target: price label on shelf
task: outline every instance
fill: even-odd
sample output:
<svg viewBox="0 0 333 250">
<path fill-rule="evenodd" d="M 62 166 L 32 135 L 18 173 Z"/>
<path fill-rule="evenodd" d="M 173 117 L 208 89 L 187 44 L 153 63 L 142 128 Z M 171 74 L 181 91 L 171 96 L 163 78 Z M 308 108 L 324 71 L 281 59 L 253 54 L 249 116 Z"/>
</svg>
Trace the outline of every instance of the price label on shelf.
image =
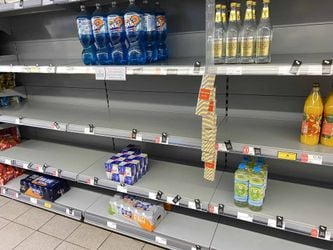
<svg viewBox="0 0 333 250">
<path fill-rule="evenodd" d="M 278 75 L 290 75 L 290 74 L 289 70 L 290 72 L 290 67 L 288 66 L 279 66 L 278 69 Z"/>
<path fill-rule="evenodd" d="M 44 203 L 44 207 L 45 207 L 49 209 L 50 209 L 52 208 L 52 204 L 51 203 L 46 202 Z"/>
<path fill-rule="evenodd" d="M 242 75 L 242 67 L 227 67 L 226 71 L 226 75 Z"/>
<path fill-rule="evenodd" d="M 118 185 L 117 188 L 117 190 L 118 192 L 127 193 L 127 187 L 122 185 Z"/>
<path fill-rule="evenodd" d="M 12 165 L 13 161 L 8 159 L 5 159 L 4 163 L 7 165 Z M 14 165 L 14 164 L 13 163 L 13 165 Z"/>
<path fill-rule="evenodd" d="M 54 0 L 42 0 L 42 6 L 50 5 L 54 4 Z"/>
<path fill-rule="evenodd" d="M 156 199 L 156 197 L 157 193 L 153 192 L 149 192 L 148 195 L 149 199 L 157 200 Z"/>
<path fill-rule="evenodd" d="M 191 201 L 189 201 L 188 204 L 188 208 L 192 209 L 196 209 L 196 205 L 195 202 Z"/>
<path fill-rule="evenodd" d="M 94 179 L 88 179 L 87 178 L 86 183 L 90 185 L 94 185 Z"/>
<path fill-rule="evenodd" d="M 250 146 L 244 146 L 243 149 L 243 154 L 249 155 L 253 155 L 254 157 L 255 153 L 255 148 Z"/>
<path fill-rule="evenodd" d="M 225 143 L 218 143 L 217 146 L 217 150 L 223 152 L 228 152 L 228 150 Z"/>
<path fill-rule="evenodd" d="M 30 73 L 40 73 L 40 67 L 38 66 L 26 66 L 24 70 L 25 72 Z"/>
<path fill-rule="evenodd" d="M 179 201 L 175 203 L 174 202 L 173 203 L 174 197 L 167 196 L 167 203 L 174 205 L 179 205 Z"/>
<path fill-rule="evenodd" d="M 105 70 L 105 80 L 116 81 L 126 81 L 126 67 L 106 67 Z"/>
<path fill-rule="evenodd" d="M 213 205 L 209 205 L 208 208 L 209 213 L 218 214 L 218 207 Z"/>
<path fill-rule="evenodd" d="M 308 154 L 306 153 L 302 153 L 301 158 L 301 162 L 314 164 L 321 165 L 322 165 L 323 159 L 323 157 L 319 155 Z"/>
<path fill-rule="evenodd" d="M 237 219 L 250 222 L 253 222 L 253 217 L 246 213 L 240 212 L 238 212 L 237 215 Z"/>
<path fill-rule="evenodd" d="M 30 197 L 30 201 L 31 203 L 36 205 L 38 201 L 36 198 Z"/>
<path fill-rule="evenodd" d="M 66 208 L 66 214 L 72 216 L 76 215 L 75 214 L 74 210 L 69 208 Z"/>
<path fill-rule="evenodd" d="M 1 191 L 2 195 L 6 195 L 6 189 L 5 188 L 1 188 Z"/>
<path fill-rule="evenodd" d="M 15 120 L 15 124 L 20 125 L 21 123 L 21 119 L 20 118 L 16 118 Z"/>
<path fill-rule="evenodd" d="M 287 152 L 279 151 L 277 157 L 279 159 L 287 160 L 296 161 L 297 157 L 297 154 L 292 152 Z"/>
<path fill-rule="evenodd" d="M 94 131 L 90 128 L 84 128 L 84 134 L 88 134 L 93 135 L 94 133 Z"/>
<path fill-rule="evenodd" d="M 167 245 L 167 239 L 163 238 L 159 236 L 155 236 L 155 242 L 156 242 L 163 245 Z"/>
<path fill-rule="evenodd" d="M 27 163 L 23 163 L 23 167 L 24 169 L 28 169 L 32 164 L 33 163 L 29 163 L 25 162 Z"/>
<path fill-rule="evenodd" d="M 15 192 L 14 191 L 13 196 L 15 199 L 18 199 L 19 193 Z"/>
<path fill-rule="evenodd" d="M 284 231 L 285 227 L 285 222 L 282 222 L 281 228 L 280 226 L 277 226 L 277 220 L 275 219 L 268 219 L 267 225 L 270 227 L 271 227 L 279 229 L 283 229 Z"/>
<path fill-rule="evenodd" d="M 111 221 L 107 221 L 107 227 L 111 228 L 112 229 L 117 229 L 117 224 L 116 223 Z"/>
<path fill-rule="evenodd" d="M 58 177 L 59 175 L 58 170 L 53 170 L 52 174 L 54 175 L 52 176 Z"/>
<path fill-rule="evenodd" d="M 23 9 L 23 2 L 22 5 L 20 1 L 15 3 L 14 4 L 14 9 Z"/>
<path fill-rule="evenodd" d="M 95 70 L 95 79 L 98 80 L 105 80 L 106 76 L 106 72 L 104 67 L 96 67 Z"/>
</svg>

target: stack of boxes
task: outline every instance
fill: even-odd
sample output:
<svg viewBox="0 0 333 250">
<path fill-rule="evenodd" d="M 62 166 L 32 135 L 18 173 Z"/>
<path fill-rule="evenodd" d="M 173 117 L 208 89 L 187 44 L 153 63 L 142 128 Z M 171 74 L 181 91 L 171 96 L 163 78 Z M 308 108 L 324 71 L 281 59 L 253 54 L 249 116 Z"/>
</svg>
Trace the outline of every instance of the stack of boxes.
<svg viewBox="0 0 333 250">
<path fill-rule="evenodd" d="M 128 185 L 132 185 L 136 183 L 144 175 L 145 175 L 148 170 L 148 155 L 140 152 L 142 151 L 139 148 L 133 145 L 130 145 L 125 148 L 119 153 L 113 156 L 105 163 L 105 167 L 107 178 L 113 181 L 123 183 Z"/>
</svg>

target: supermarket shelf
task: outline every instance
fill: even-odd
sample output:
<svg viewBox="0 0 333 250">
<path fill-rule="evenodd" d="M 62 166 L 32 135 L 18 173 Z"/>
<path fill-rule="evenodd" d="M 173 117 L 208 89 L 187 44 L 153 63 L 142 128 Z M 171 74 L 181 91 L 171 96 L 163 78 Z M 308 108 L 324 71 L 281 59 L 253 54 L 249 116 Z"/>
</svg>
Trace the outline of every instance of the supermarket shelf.
<svg viewBox="0 0 333 250">
<path fill-rule="evenodd" d="M 323 75 L 328 76 L 332 75 L 332 68 L 327 72 L 323 73 L 322 60 L 328 60 L 332 58 L 332 54 L 328 53 L 329 54 L 292 54 L 272 55 L 272 63 L 266 64 L 234 64 L 236 65 L 228 64 L 224 64 L 216 65 L 210 68 L 210 72 L 219 75 L 279 75 L 284 76 L 307 75 L 315 75 L 319 76 Z M 302 61 L 302 64 L 297 72 L 290 72 L 294 60 L 298 60 Z"/>
<path fill-rule="evenodd" d="M 7 89 L 0 91 L 0 97 L 4 97 L 19 96 L 23 98 L 27 98 L 27 97 L 25 93 L 25 88 L 23 86 L 19 86 L 12 89 Z"/>
<path fill-rule="evenodd" d="M 211 246 L 211 250 L 232 249 L 263 249 L 278 250 L 282 249 L 305 250 L 313 250 L 318 248 L 311 247 L 306 245 L 300 244 L 282 239 L 277 238 L 259 233 L 257 233 L 222 224 L 219 224 L 215 233 Z"/>
<path fill-rule="evenodd" d="M 77 220 L 82 220 L 83 212 L 101 196 L 100 194 L 90 191 L 82 189 L 75 187 L 73 187 L 61 197 L 54 202 L 47 201 L 42 199 L 38 199 L 25 195 L 20 192 L 20 180 L 28 176 L 25 174 L 10 181 L 5 185 L 1 187 L 1 195 L 18 200 L 22 202 L 54 212 L 63 215 L 70 217 Z"/>
<path fill-rule="evenodd" d="M 104 164 L 110 156 L 110 155 L 97 161 L 90 167 L 78 175 L 78 182 L 86 183 L 109 189 L 128 193 L 151 199 L 156 199 L 156 195 L 158 191 L 164 192 L 159 200 L 169 203 L 174 204 L 172 200 L 178 195 L 181 197 L 178 205 L 183 207 L 195 209 L 195 200 L 199 198 L 201 211 L 207 211 L 209 202 L 213 195 L 221 176 L 221 172 L 217 172 L 215 181 L 213 182 L 206 181 L 203 177 L 203 170 L 200 168 L 167 162 L 152 160 L 149 161 L 149 165 L 150 169 L 137 183 L 132 186 L 128 185 L 121 187 L 119 183 L 108 180 L 105 173 Z"/>
<path fill-rule="evenodd" d="M 159 111 L 150 111 L 132 110 L 116 108 L 109 109 L 105 109 L 89 107 L 82 108 L 82 106 L 68 105 L 29 101 L 19 106 L 0 109 L 0 122 L 3 122 L 34 127 L 85 134 L 125 139 L 131 139 L 132 131 L 134 128 L 142 138 L 141 140 L 147 142 L 156 142 L 157 137 L 161 137 L 163 132 L 168 133 L 168 144 L 170 145 L 194 148 L 201 148 L 201 118 L 191 113 L 179 113 Z M 89 124 L 93 125 L 93 131 L 91 134 Z M 219 115 L 219 122 L 224 118 Z"/>
<path fill-rule="evenodd" d="M 235 206 L 233 201 L 234 189 L 233 191 L 234 179 L 233 174 L 227 173 L 223 173 L 220 182 L 210 203 L 212 209 L 220 204 L 224 204 L 224 214 L 227 216 L 256 223 L 263 225 L 270 226 L 271 220 L 276 220 L 276 216 L 282 216 L 285 224 L 285 230 L 310 236 L 313 229 L 318 229 L 320 225 L 326 226 L 329 234 L 327 240 L 333 241 L 333 220 L 331 214 L 332 212 L 333 200 L 326 197 L 332 197 L 333 190 L 279 181 L 272 180 L 268 180 L 267 191 L 262 211 L 258 212 L 254 212 L 247 208 L 242 208 Z"/>
<path fill-rule="evenodd" d="M 67 74 L 90 74 L 94 75 L 102 69 L 109 75 L 114 74 L 120 74 L 124 73 L 127 75 L 186 75 L 203 75 L 205 71 L 205 67 L 201 64 L 204 62 L 204 58 L 171 58 L 167 61 L 148 65 L 122 66 L 85 66 L 79 59 L 55 60 L 27 60 L 18 62 L 14 56 L 0 56 L 0 72 L 26 73 Z M 200 62 L 201 66 L 195 66 L 196 61 Z"/>
<path fill-rule="evenodd" d="M 39 164 L 44 161 L 51 166 L 46 169 L 45 174 L 57 175 L 57 169 L 63 169 L 59 177 L 73 180 L 90 185 L 119 192 L 131 194 L 154 200 L 158 191 L 163 191 L 160 201 L 204 212 L 208 212 L 248 221 L 270 227 L 276 216 L 283 216 L 285 224 L 285 230 L 311 237 L 311 232 L 321 226 L 326 226 L 329 234 L 327 240 L 333 241 L 333 222 L 331 215 L 331 207 L 333 207 L 333 200 L 326 198 L 332 196 L 333 190 L 272 180 L 268 180 L 268 188 L 263 210 L 259 212 L 253 212 L 246 208 L 239 208 L 233 204 L 233 174 L 217 171 L 216 181 L 212 183 L 205 181 L 202 176 L 203 172 L 201 168 L 159 161 L 151 160 L 149 164 L 151 169 L 133 186 L 126 185 L 122 186 L 107 179 L 104 170 L 104 162 L 110 155 L 108 153 L 41 141 L 31 140 L 22 143 L 13 148 L 0 152 L 0 162 L 25 168 L 30 162 L 32 171 L 43 172 Z M 196 208 L 195 199 L 200 199 L 201 209 Z M 175 204 L 172 200 L 178 195 L 182 198 Z M 223 212 L 218 208 L 223 204 Z M 311 197 L 311 206 L 309 206 L 309 197 Z M 36 164 L 40 167 L 35 168 Z"/>
<path fill-rule="evenodd" d="M 59 144 L 33 140 L 29 140 L 21 143 L 14 147 L 1 152 L 0 155 L 0 162 L 11 165 L 14 165 L 22 168 L 63 178 L 75 181 L 77 180 L 77 175 L 87 168 L 97 160 L 106 155 L 106 153 L 104 152 Z"/>
<path fill-rule="evenodd" d="M 107 211 L 110 197 L 106 196 L 102 196 L 85 212 L 84 217 L 85 217 L 84 221 L 88 223 L 130 236 L 165 247 L 169 249 L 198 249 L 197 246 L 199 246 L 203 249 L 209 249 L 211 240 L 217 225 L 216 223 L 170 212 L 167 215 L 159 224 L 154 232 L 149 232 L 134 226 L 124 219 L 116 216 L 110 216 Z M 198 230 L 198 225 L 200 225 L 200 230 Z"/>
<path fill-rule="evenodd" d="M 223 131 L 221 143 L 230 139 L 233 149 L 228 152 L 243 154 L 244 148 L 249 147 L 261 149 L 261 156 L 278 159 L 277 158 L 282 159 L 281 156 L 277 157 L 279 152 L 293 153 L 297 154 L 296 160 L 307 163 L 312 163 L 305 160 L 308 158 L 302 159 L 302 155 L 311 155 L 321 159 L 322 157 L 322 163 L 318 162 L 317 164 L 320 164 L 333 166 L 333 148 L 322 146 L 323 145 L 312 146 L 302 145 L 299 141 L 301 121 L 295 120 L 279 120 L 254 118 L 228 117 L 220 124 L 219 130 Z"/>
<path fill-rule="evenodd" d="M 52 5 L 55 4 L 65 4 L 75 2 L 79 2 L 82 0 L 26 0 L 22 1 L 18 0 L 16 1 L 11 1 L 11 3 L 0 4 L 0 12 L 7 12 L 21 10 L 26 10 L 31 8 L 35 8 L 39 7 Z"/>
</svg>

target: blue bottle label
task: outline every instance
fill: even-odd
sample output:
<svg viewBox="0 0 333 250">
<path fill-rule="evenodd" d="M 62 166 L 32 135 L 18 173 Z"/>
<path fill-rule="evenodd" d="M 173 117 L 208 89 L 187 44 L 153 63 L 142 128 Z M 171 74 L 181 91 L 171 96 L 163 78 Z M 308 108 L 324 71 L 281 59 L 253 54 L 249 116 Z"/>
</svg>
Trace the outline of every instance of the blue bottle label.
<svg viewBox="0 0 333 250">
<path fill-rule="evenodd" d="M 92 30 L 91 23 L 90 19 L 86 18 L 79 18 L 77 19 L 77 23 L 78 31 L 79 35 L 88 35 L 92 33 Z"/>
<path fill-rule="evenodd" d="M 156 29 L 156 24 L 155 15 L 152 15 L 148 13 L 145 13 L 144 16 L 145 25 L 146 31 L 155 31 Z"/>
<path fill-rule="evenodd" d="M 95 34 L 105 33 L 107 32 L 107 28 L 105 27 L 107 27 L 106 18 L 105 18 L 101 16 L 96 16 L 92 18 L 92 22 L 93 30 Z"/>
<path fill-rule="evenodd" d="M 143 31 L 144 29 L 144 25 L 142 21 L 142 17 L 140 14 L 133 12 L 128 12 L 130 13 L 126 13 L 124 17 L 125 21 L 126 32 L 127 31 Z"/>
<path fill-rule="evenodd" d="M 156 30 L 159 31 L 165 31 L 167 30 L 167 26 L 166 17 L 165 15 L 157 15 L 156 18 Z"/>
<path fill-rule="evenodd" d="M 109 33 L 118 33 L 123 31 L 124 29 L 124 20 L 122 16 L 116 15 L 109 15 L 107 18 L 108 25 L 108 29 Z"/>
</svg>

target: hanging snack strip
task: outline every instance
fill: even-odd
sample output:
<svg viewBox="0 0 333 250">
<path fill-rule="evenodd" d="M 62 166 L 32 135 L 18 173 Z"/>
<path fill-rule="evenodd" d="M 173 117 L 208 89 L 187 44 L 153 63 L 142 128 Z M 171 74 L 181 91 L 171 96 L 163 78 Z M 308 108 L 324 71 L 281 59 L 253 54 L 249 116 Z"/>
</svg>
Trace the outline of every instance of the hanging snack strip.
<svg viewBox="0 0 333 250">
<path fill-rule="evenodd" d="M 202 160 L 204 163 L 205 170 L 204 171 L 204 178 L 213 182 L 215 178 L 216 165 L 217 153 L 216 149 L 217 117 L 215 112 L 216 108 L 216 90 L 214 86 L 215 80 L 215 75 L 204 75 L 201 83 L 197 105 L 196 110 L 196 115 L 202 116 L 202 147 L 201 145 L 202 153 Z"/>
</svg>

